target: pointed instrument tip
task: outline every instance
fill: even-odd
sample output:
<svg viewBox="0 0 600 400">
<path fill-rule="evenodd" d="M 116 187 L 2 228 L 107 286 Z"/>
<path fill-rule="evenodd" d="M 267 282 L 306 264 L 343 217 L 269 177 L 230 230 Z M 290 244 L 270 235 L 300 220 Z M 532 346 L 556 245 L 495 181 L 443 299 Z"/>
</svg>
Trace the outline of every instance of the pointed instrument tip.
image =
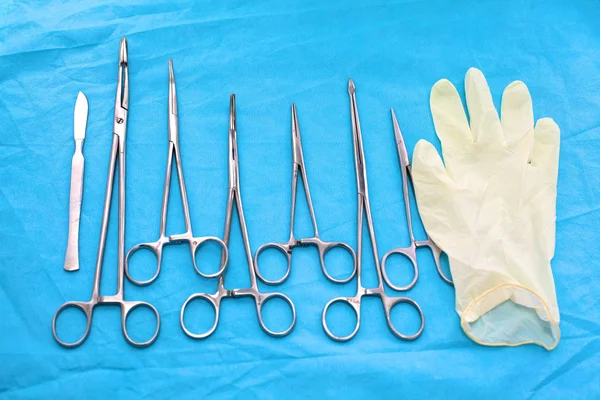
<svg viewBox="0 0 600 400">
<path fill-rule="evenodd" d="M 291 105 L 292 113 L 292 132 L 294 136 L 298 136 L 299 135 L 298 130 L 298 124 L 297 113 L 295 104 L 293 104 Z"/>
<path fill-rule="evenodd" d="M 229 129 L 231 130 L 235 130 L 236 128 L 236 105 L 235 94 L 231 94 L 230 97 L 230 110 Z"/>
<path fill-rule="evenodd" d="M 394 110 L 391 107 L 391 112 L 393 124 L 394 133 L 401 165 L 403 167 L 407 167 L 411 164 L 408 156 L 408 154 L 401 130 L 400 129 Z"/>
<path fill-rule="evenodd" d="M 176 90 L 174 73 L 173 64 L 171 59 L 169 59 L 169 111 L 171 114 L 178 115 L 177 101 L 177 97 Z"/>
<path fill-rule="evenodd" d="M 402 134 L 401 133 L 397 119 L 393 108 L 391 108 L 391 113 L 393 124 L 394 131 L 396 138 L 397 141 L 402 142 L 403 142 Z"/>
<path fill-rule="evenodd" d="M 394 125 L 398 125 L 397 122 L 396 116 L 393 108 L 390 108 L 391 114 L 393 121 Z"/>
<path fill-rule="evenodd" d="M 169 84 L 171 85 L 175 85 L 175 81 L 173 64 L 172 59 L 169 59 L 168 63 L 169 67 Z"/>
<path fill-rule="evenodd" d="M 350 78 L 348 82 L 348 90 L 350 94 L 354 94 L 355 92 L 355 85 L 352 79 Z"/>
<path fill-rule="evenodd" d="M 391 108 L 391 112 L 393 125 L 394 132 L 396 140 L 397 143 L 402 145 L 403 147 L 405 146 L 402 134 L 393 108 Z M 406 150 L 404 147 L 404 152 L 406 152 Z"/>
<path fill-rule="evenodd" d="M 127 65 L 128 61 L 128 54 L 127 41 L 125 37 L 123 37 L 120 42 L 120 64 L 123 65 Z"/>
</svg>

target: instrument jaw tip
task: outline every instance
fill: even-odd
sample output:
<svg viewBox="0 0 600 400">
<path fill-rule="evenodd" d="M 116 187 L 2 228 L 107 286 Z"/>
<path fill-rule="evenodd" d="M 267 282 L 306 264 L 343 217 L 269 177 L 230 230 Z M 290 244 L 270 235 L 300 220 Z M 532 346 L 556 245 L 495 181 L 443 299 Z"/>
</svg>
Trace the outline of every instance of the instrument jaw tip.
<svg viewBox="0 0 600 400">
<path fill-rule="evenodd" d="M 178 114 L 177 99 L 176 86 L 174 74 L 173 63 L 171 59 L 169 59 L 169 113 L 176 115 Z"/>
<path fill-rule="evenodd" d="M 236 105 L 235 94 L 231 94 L 230 97 L 230 112 L 229 129 L 231 130 L 235 130 L 236 128 Z"/>
<path fill-rule="evenodd" d="M 125 67 L 128 63 L 128 52 L 127 41 L 125 37 L 124 36 L 121 40 L 120 45 L 120 65 Z"/>
<path fill-rule="evenodd" d="M 355 90 L 355 85 L 352 79 L 350 78 L 348 82 L 348 91 L 351 95 L 355 93 L 356 89 Z"/>
</svg>

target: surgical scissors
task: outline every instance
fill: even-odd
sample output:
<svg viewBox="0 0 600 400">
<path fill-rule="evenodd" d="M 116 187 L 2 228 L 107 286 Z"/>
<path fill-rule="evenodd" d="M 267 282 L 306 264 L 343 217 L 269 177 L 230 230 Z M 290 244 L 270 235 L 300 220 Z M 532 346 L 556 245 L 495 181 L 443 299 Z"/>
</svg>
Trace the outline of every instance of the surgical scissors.
<svg viewBox="0 0 600 400">
<path fill-rule="evenodd" d="M 222 274 L 227 264 L 228 252 L 225 243 L 215 236 L 193 237 L 190 214 L 185 183 L 183 173 L 179 143 L 178 113 L 176 87 L 172 60 L 169 60 L 169 85 L 168 118 L 169 148 L 163 193 L 159 237 L 157 241 L 138 244 L 131 248 L 126 257 L 125 272 L 130 281 L 141 286 L 149 284 L 155 280 L 160 272 L 164 245 L 171 244 L 188 243 L 190 250 L 193 264 L 198 274 L 206 278 L 213 278 Z M 185 233 L 166 236 L 166 228 L 170 186 L 172 174 L 172 163 L 174 157 L 178 177 L 178 181 L 183 208 L 186 229 Z M 142 248 L 150 250 L 156 255 L 157 265 L 154 275 L 146 281 L 135 280 L 129 273 L 129 259 L 132 254 Z M 201 245 L 208 242 L 215 242 L 223 249 L 224 261 L 217 272 L 210 274 L 202 273 L 196 263 L 196 252 Z"/>
<path fill-rule="evenodd" d="M 355 92 L 356 92 L 354 82 L 350 79 L 348 85 L 348 90 L 350 98 L 352 126 L 358 196 L 358 217 L 357 272 L 357 291 L 355 297 L 342 297 L 334 298 L 326 304 L 322 316 L 322 325 L 327 335 L 332 339 L 338 341 L 346 341 L 352 339 L 358 332 L 360 325 L 360 309 L 363 296 L 377 296 L 381 299 L 389 329 L 399 338 L 405 340 L 413 340 L 419 337 L 424 329 L 424 315 L 419 305 L 412 299 L 405 297 L 390 297 L 386 294 L 382 278 L 382 274 L 369 200 L 365 158 Z M 326 316 L 330 306 L 335 303 L 345 303 L 351 306 L 356 315 L 356 327 L 348 336 L 335 336 L 328 327 Z M 395 328 L 391 319 L 391 311 L 394 306 L 401 303 L 406 303 L 414 307 L 417 311 L 421 321 L 419 330 L 411 335 L 405 335 Z M 378 284 L 375 288 L 364 288 L 361 280 L 363 221 L 365 215 L 373 254 Z"/>
<path fill-rule="evenodd" d="M 319 253 L 320 262 L 322 270 L 326 277 L 333 282 L 338 283 L 345 283 L 351 280 L 354 276 L 356 272 L 356 256 L 353 250 L 348 244 L 340 242 L 327 242 L 320 239 L 317 226 L 315 214 L 311 198 L 304 161 L 300 132 L 295 105 L 292 105 L 292 138 L 293 160 L 292 191 L 291 210 L 289 239 L 287 243 L 282 243 L 272 242 L 263 245 L 256 251 L 254 261 L 257 276 L 265 283 L 273 285 L 279 284 L 285 281 L 291 272 L 292 252 L 293 248 L 311 245 L 315 246 Z M 294 235 L 295 216 L 297 187 L 299 173 L 302 178 L 305 193 L 313 228 L 314 236 L 309 238 L 296 239 Z M 258 258 L 260 253 L 269 248 L 273 248 L 282 252 L 287 257 L 287 269 L 285 274 L 281 279 L 272 281 L 264 278 L 259 271 Z M 325 254 L 330 250 L 337 247 L 341 247 L 348 251 L 351 255 L 353 259 L 353 271 L 346 279 L 337 279 L 331 276 L 328 272 L 325 265 Z"/>
<path fill-rule="evenodd" d="M 224 235 L 224 241 L 228 246 L 232 220 L 234 203 L 237 208 L 240 228 L 242 234 L 250 279 L 250 287 L 246 288 L 227 290 L 224 285 L 225 273 L 219 277 L 217 290 L 214 294 L 198 293 L 191 295 L 182 306 L 180 314 L 180 324 L 185 333 L 192 338 L 200 339 L 208 337 L 216 330 L 219 319 L 219 313 L 222 299 L 228 297 L 254 297 L 259 323 L 262 329 L 268 334 L 275 337 L 285 336 L 291 332 L 296 322 L 296 313 L 294 305 L 290 298 L 284 294 L 276 292 L 270 293 L 261 293 L 258 288 L 249 238 L 243 211 L 240 189 L 239 170 L 236 123 L 236 106 L 235 97 L 233 93 L 230 97 L 230 111 L 228 139 L 229 143 L 228 155 L 229 171 L 229 186 Z M 206 333 L 196 334 L 187 329 L 184 320 L 184 316 L 187 305 L 194 299 L 203 299 L 209 302 L 215 309 L 215 316 L 213 325 Z M 278 332 L 268 329 L 263 320 L 261 312 L 263 305 L 269 300 L 276 297 L 282 299 L 289 304 L 292 312 L 292 323 L 286 330 Z M 222 264 L 225 259 L 223 254 Z"/>
<path fill-rule="evenodd" d="M 87 302 L 79 301 L 70 301 L 63 304 L 56 312 L 52 321 L 52 332 L 55 339 L 59 344 L 65 347 L 76 347 L 83 343 L 89 335 L 94 307 L 102 305 L 119 305 L 121 309 L 122 331 L 126 340 L 132 345 L 138 347 L 144 347 L 153 343 L 158 336 L 160 325 L 160 315 L 154 306 L 146 302 L 124 300 L 124 267 L 125 255 L 124 251 L 125 223 L 125 151 L 129 93 L 128 86 L 128 56 L 126 39 L 122 38 L 120 44 L 119 78 L 117 86 L 113 127 L 113 138 L 104 205 L 100 239 L 91 299 Z M 118 161 L 119 165 L 118 232 L 117 287 L 117 294 L 110 296 L 100 296 L 100 283 L 110 212 L 114 179 Z M 86 316 L 86 330 L 78 341 L 71 343 L 64 342 L 58 336 L 56 330 L 56 323 L 58 315 L 69 307 L 80 308 Z M 152 337 L 144 342 L 137 342 L 130 337 L 127 330 L 126 321 L 127 317 L 132 310 L 139 307 L 148 307 L 153 311 L 156 317 L 156 328 Z"/>
<path fill-rule="evenodd" d="M 443 281 L 451 285 L 453 284 L 452 280 L 444 275 L 441 266 L 441 257 L 442 251 L 431 239 L 428 235 L 426 240 L 419 241 L 415 239 L 413 231 L 409 191 L 409 180 L 412 185 L 412 178 L 410 172 L 410 163 L 405 143 L 401 132 L 393 109 L 391 109 L 395 138 L 400 165 L 402 178 L 402 185 L 406 218 L 410 242 L 410 246 L 403 248 L 396 248 L 389 251 L 385 254 L 382 260 L 382 268 L 383 276 L 387 284 L 392 288 L 396 290 L 407 290 L 411 288 L 416 284 L 419 274 L 417 257 L 416 252 L 418 248 L 430 248 L 438 273 Z M 409 259 L 413 267 L 414 274 L 414 278 L 411 283 L 404 287 L 399 287 L 392 284 L 388 278 L 386 272 L 386 262 L 389 256 L 396 254 L 401 255 Z"/>
</svg>

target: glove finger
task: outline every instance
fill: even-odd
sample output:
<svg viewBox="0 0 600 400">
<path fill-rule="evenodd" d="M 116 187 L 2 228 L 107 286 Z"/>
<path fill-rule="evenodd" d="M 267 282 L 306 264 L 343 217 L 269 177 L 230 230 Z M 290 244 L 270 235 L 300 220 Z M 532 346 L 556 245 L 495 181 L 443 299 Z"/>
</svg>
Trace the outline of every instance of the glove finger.
<svg viewBox="0 0 600 400">
<path fill-rule="evenodd" d="M 471 148 L 473 141 L 472 135 L 461 99 L 454 85 L 446 79 L 442 79 L 435 83 L 431 91 L 430 100 L 430 104 L 433 120 L 437 135 L 441 141 L 444 154 L 454 151 L 463 152 L 467 151 Z"/>
<path fill-rule="evenodd" d="M 422 139 L 416 144 L 413 156 L 411 173 L 413 180 L 430 185 L 437 185 L 441 187 L 454 186 L 453 182 L 448 173 L 435 147 L 428 141 Z"/>
<path fill-rule="evenodd" d="M 454 183 L 448 174 L 438 153 L 431 143 L 421 139 L 416 146 L 413 155 L 411 174 L 419 211 L 426 230 L 433 237 L 440 237 L 440 230 L 443 230 L 447 220 L 444 216 L 445 215 L 449 197 L 455 186 Z"/>
<path fill-rule="evenodd" d="M 470 126 L 474 136 L 474 140 L 477 146 L 485 148 L 494 147 L 503 147 L 505 142 L 499 118 L 493 103 L 492 97 L 486 80 L 482 72 L 478 69 L 474 68 L 470 68 L 467 72 L 465 79 L 465 86 L 467 105 L 470 118 Z"/>
<path fill-rule="evenodd" d="M 533 109 L 531 97 L 527 87 L 522 81 L 514 81 L 506 87 L 502 96 L 501 115 L 501 123 L 503 132 L 509 147 L 515 147 L 524 138 L 528 135 L 533 133 L 534 126 Z"/>
<path fill-rule="evenodd" d="M 457 220 L 453 202 L 453 196 L 456 191 L 456 185 L 448 173 L 438 153 L 431 143 L 421 139 L 414 148 L 411 173 L 419 214 L 427 233 L 441 249 L 447 252 L 455 248 L 454 240 L 456 236 L 455 231 L 464 231 L 459 217 Z"/>
<path fill-rule="evenodd" d="M 534 142 L 530 158 L 530 162 L 533 167 L 542 169 L 546 172 L 545 176 L 546 182 L 556 183 L 558 172 L 558 165 L 560 141 L 560 129 L 556 123 L 550 118 L 543 118 L 537 121 L 534 132 Z"/>
</svg>

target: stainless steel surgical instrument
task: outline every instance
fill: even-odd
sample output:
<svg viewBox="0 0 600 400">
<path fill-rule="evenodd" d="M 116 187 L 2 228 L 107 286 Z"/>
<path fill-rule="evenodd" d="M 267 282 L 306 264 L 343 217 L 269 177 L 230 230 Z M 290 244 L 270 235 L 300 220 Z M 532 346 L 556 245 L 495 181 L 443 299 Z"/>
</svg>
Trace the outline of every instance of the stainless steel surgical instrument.
<svg viewBox="0 0 600 400">
<path fill-rule="evenodd" d="M 412 299 L 405 297 L 391 297 L 386 294 L 383 282 L 382 273 L 377 246 L 369 199 L 365 157 L 356 99 L 354 82 L 350 78 L 348 86 L 350 98 L 352 126 L 358 196 L 358 227 L 357 232 L 358 236 L 357 253 L 357 291 L 355 297 L 336 297 L 326 304 L 322 316 L 322 324 L 326 333 L 332 340 L 345 341 L 352 339 L 358 333 L 361 318 L 360 309 L 363 296 L 377 296 L 381 299 L 389 329 L 399 338 L 405 340 L 413 340 L 420 336 L 424 328 L 424 315 L 419 305 Z M 350 305 L 356 315 L 356 322 L 355 329 L 348 336 L 337 336 L 330 331 L 327 321 L 327 312 L 334 303 L 344 303 Z M 394 327 L 391 317 L 392 308 L 399 303 L 406 303 L 414 307 L 417 311 L 421 321 L 419 330 L 411 335 L 405 335 Z M 375 288 L 364 288 L 361 280 L 363 221 L 365 215 L 371 244 L 378 284 Z"/>
<path fill-rule="evenodd" d="M 68 241 L 64 266 L 64 270 L 69 271 L 75 271 L 79 270 L 79 229 L 83 189 L 84 165 L 83 148 L 83 144 L 85 137 L 88 112 L 88 102 L 86 96 L 80 91 L 77 97 L 74 114 L 74 128 L 75 150 L 72 160 L 71 176 L 69 210 L 69 220 Z"/>
<path fill-rule="evenodd" d="M 274 285 L 284 282 L 288 277 L 291 271 L 292 255 L 293 248 L 298 247 L 312 245 L 316 247 L 319 253 L 320 262 L 322 270 L 326 277 L 330 280 L 337 283 L 344 283 L 350 281 L 354 276 L 356 272 L 356 256 L 352 248 L 347 244 L 340 242 L 327 242 L 320 239 L 317 226 L 316 219 L 309 188 L 304 161 L 300 132 L 295 105 L 292 105 L 292 141 L 293 159 L 292 192 L 290 226 L 289 240 L 285 243 L 277 243 L 275 242 L 264 244 L 256 251 L 254 261 L 257 276 L 265 283 Z M 299 174 L 302 178 L 305 193 L 314 233 L 313 237 L 296 239 L 294 233 L 297 186 Z M 284 276 L 278 280 L 268 280 L 262 276 L 259 270 L 258 258 L 260 253 L 268 248 L 273 248 L 282 252 L 287 257 L 287 269 Z M 325 254 L 330 250 L 337 247 L 344 248 L 352 255 L 353 261 L 353 271 L 346 279 L 337 279 L 330 275 L 327 270 L 325 264 Z"/>
<path fill-rule="evenodd" d="M 182 306 L 180 314 L 180 324 L 185 333 L 192 338 L 201 339 L 210 336 L 216 329 L 218 324 L 221 304 L 221 299 L 229 297 L 254 297 L 258 319 L 260 326 L 267 334 L 277 337 L 285 336 L 291 332 L 296 322 L 296 314 L 294 305 L 289 297 L 284 294 L 275 292 L 271 293 L 261 293 L 258 288 L 249 238 L 244 216 L 240 190 L 239 169 L 239 156 L 237 144 L 236 117 L 236 111 L 235 94 L 230 96 L 229 139 L 228 161 L 229 165 L 229 186 L 224 234 L 224 242 L 228 245 L 231 228 L 234 204 L 237 207 L 239 222 L 244 244 L 250 279 L 250 287 L 246 288 L 229 290 L 225 288 L 224 281 L 227 271 L 219 277 L 217 290 L 214 294 L 198 293 L 191 295 Z M 185 325 L 184 318 L 186 308 L 194 299 L 202 299 L 209 302 L 215 308 L 215 316 L 213 325 L 207 332 L 199 334 L 192 333 Z M 274 298 L 280 298 L 289 304 L 292 312 L 292 323 L 286 330 L 278 332 L 268 329 L 263 320 L 261 310 L 265 302 Z M 223 254 L 222 264 L 225 260 L 225 254 Z"/>
<path fill-rule="evenodd" d="M 227 264 L 228 252 L 225 243 L 220 239 L 214 236 L 194 237 L 192 230 L 187 194 L 183 173 L 179 143 L 178 112 L 176 88 L 172 60 L 169 60 L 169 105 L 168 118 L 169 148 L 163 193 L 159 237 L 157 241 L 138 244 L 131 248 L 126 257 L 125 266 L 125 272 L 129 280 L 138 285 L 146 285 L 152 282 L 158 277 L 161 267 L 164 245 L 175 243 L 188 243 L 194 267 L 199 274 L 206 278 L 213 278 L 222 274 Z M 166 236 L 166 229 L 169 195 L 172 172 L 172 163 L 174 157 L 177 172 L 186 229 L 185 233 Z M 157 265 L 154 275 L 146 280 L 135 280 L 129 272 L 129 258 L 139 249 L 149 249 L 156 255 Z M 196 253 L 199 247 L 208 242 L 215 242 L 223 249 L 224 259 L 218 271 L 212 274 L 203 273 L 196 264 Z"/>
<path fill-rule="evenodd" d="M 416 250 L 419 248 L 428 248 L 431 250 L 438 273 L 444 282 L 452 285 L 452 280 L 446 276 L 442 270 L 441 263 L 441 249 L 432 241 L 428 235 L 426 240 L 419 241 L 415 239 L 412 224 L 409 189 L 409 180 L 412 185 L 412 178 L 410 174 L 410 163 L 405 143 L 401 132 L 393 109 L 391 109 L 392 118 L 397 150 L 401 169 L 403 195 L 405 208 L 405 212 L 410 243 L 409 247 L 392 249 L 385 254 L 382 260 L 382 268 L 383 276 L 387 284 L 392 288 L 396 290 L 407 290 L 411 288 L 416 284 L 419 274 Z M 392 284 L 388 278 L 386 272 L 386 262 L 389 257 L 396 254 L 401 255 L 409 259 L 413 267 L 414 277 L 411 283 L 403 287 L 399 287 Z"/>
<path fill-rule="evenodd" d="M 76 347 L 83 343 L 89 335 L 94 307 L 102 305 L 118 305 L 121 309 L 121 317 L 122 331 L 125 338 L 131 345 L 138 347 L 144 347 L 153 343 L 158 336 L 160 325 L 160 317 L 155 307 L 144 301 L 124 301 L 124 269 L 125 253 L 124 249 L 125 225 L 125 148 L 128 112 L 129 89 L 128 84 L 128 56 L 126 39 L 122 38 L 120 43 L 119 76 L 117 87 L 113 125 L 113 137 L 104 205 L 100 239 L 91 299 L 87 301 L 70 301 L 63 304 L 56 312 L 52 321 L 52 332 L 56 341 L 64 347 Z M 109 296 L 101 296 L 100 291 L 100 285 L 104 253 L 107 235 L 114 180 L 118 162 L 119 163 L 118 232 L 117 287 L 116 294 Z M 56 329 L 57 318 L 60 313 L 70 307 L 78 308 L 83 311 L 86 317 L 86 330 L 78 341 L 70 343 L 64 342 L 58 337 Z M 156 319 L 156 328 L 152 337 L 148 341 L 138 342 L 131 338 L 127 330 L 126 321 L 127 317 L 132 310 L 139 307 L 148 307 L 154 312 Z"/>
</svg>

